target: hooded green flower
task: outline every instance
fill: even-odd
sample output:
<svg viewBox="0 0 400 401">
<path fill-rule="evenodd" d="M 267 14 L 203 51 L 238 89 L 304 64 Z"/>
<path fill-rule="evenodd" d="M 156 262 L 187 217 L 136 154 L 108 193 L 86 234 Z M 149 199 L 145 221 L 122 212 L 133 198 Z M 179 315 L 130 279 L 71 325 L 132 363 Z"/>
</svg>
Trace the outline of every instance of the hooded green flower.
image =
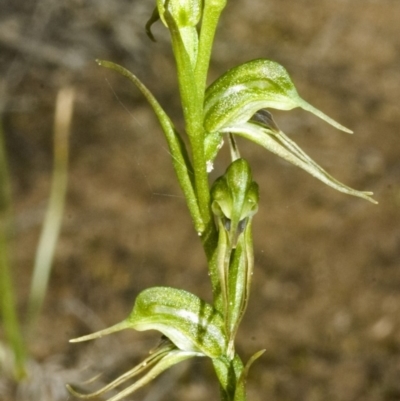
<svg viewBox="0 0 400 401">
<path fill-rule="evenodd" d="M 134 307 L 129 317 L 116 325 L 92 334 L 71 340 L 71 342 L 80 342 L 94 339 L 129 328 L 139 331 L 158 330 L 163 336 L 163 340 L 157 348 L 151 352 L 150 356 L 138 365 L 122 375 L 106 386 L 95 392 L 88 394 L 77 393 L 71 386 L 67 386 L 71 393 L 80 398 L 89 398 L 101 395 L 115 388 L 130 379 L 137 376 L 142 375 L 140 379 L 109 399 L 109 401 L 117 401 L 139 389 L 151 381 L 168 368 L 184 360 L 195 357 L 209 357 L 213 359 L 223 357 L 226 351 L 226 339 L 224 331 L 224 323 L 220 314 L 210 305 L 191 293 L 185 291 L 167 287 L 155 287 L 144 290 L 136 299 Z"/>
<path fill-rule="evenodd" d="M 357 191 L 339 182 L 318 165 L 278 128 L 271 115 L 265 108 L 273 108 L 281 110 L 288 110 L 299 107 L 316 115 L 336 128 L 348 133 L 353 133 L 311 105 L 300 97 L 286 70 L 275 62 L 263 59 L 257 59 L 232 68 L 210 85 L 206 92 L 204 108 L 204 127 L 206 131 L 205 146 L 206 157 L 209 171 L 212 167 L 212 163 L 222 145 L 224 134 L 234 134 L 247 138 L 306 171 L 326 184 L 341 192 L 366 199 L 371 202 L 376 203 L 371 197 L 373 192 Z"/>
</svg>

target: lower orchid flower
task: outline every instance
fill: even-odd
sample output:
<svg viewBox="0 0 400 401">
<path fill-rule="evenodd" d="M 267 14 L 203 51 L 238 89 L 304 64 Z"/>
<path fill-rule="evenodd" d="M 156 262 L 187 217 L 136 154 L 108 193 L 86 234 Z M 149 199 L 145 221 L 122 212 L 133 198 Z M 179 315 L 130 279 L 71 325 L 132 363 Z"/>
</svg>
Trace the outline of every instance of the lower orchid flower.
<svg viewBox="0 0 400 401">
<path fill-rule="evenodd" d="M 154 287 L 143 291 L 137 298 L 133 309 L 129 317 L 116 325 L 89 335 L 70 340 L 70 342 L 80 342 L 100 338 L 106 335 L 130 328 L 140 331 L 151 330 L 156 330 L 162 333 L 164 339 L 157 348 L 151 352 L 150 356 L 133 368 L 99 390 L 89 394 L 81 394 L 68 385 L 69 392 L 80 398 L 92 398 L 103 394 L 115 388 L 128 380 L 137 376 L 142 375 L 136 382 L 109 399 L 108 401 L 117 401 L 130 394 L 147 384 L 164 371 L 174 365 L 189 358 L 206 356 L 214 359 L 223 356 L 226 351 L 226 339 L 224 331 L 224 323 L 222 317 L 213 307 L 196 296 L 186 291 L 167 287 Z"/>
</svg>

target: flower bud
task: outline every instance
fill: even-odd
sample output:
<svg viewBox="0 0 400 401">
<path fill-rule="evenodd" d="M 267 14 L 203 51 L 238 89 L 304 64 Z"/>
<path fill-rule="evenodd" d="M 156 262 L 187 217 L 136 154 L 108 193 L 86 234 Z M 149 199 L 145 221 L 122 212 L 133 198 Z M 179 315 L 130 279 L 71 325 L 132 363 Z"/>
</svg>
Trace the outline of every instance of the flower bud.
<svg viewBox="0 0 400 401">
<path fill-rule="evenodd" d="M 202 0 L 158 0 L 157 3 L 158 11 L 161 19 L 166 26 L 168 26 L 167 19 L 169 18 L 165 15 L 168 13 L 172 16 L 176 23 L 178 28 L 191 27 L 196 26 L 199 21 L 201 17 L 202 11 Z"/>
</svg>

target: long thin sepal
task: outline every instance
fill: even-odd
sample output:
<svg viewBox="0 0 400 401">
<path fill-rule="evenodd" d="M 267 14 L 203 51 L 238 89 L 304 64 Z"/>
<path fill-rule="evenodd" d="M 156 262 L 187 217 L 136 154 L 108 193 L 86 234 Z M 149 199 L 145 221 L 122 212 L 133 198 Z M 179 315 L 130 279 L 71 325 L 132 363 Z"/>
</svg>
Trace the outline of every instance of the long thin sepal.
<svg viewBox="0 0 400 401">
<path fill-rule="evenodd" d="M 136 391 L 150 382 L 167 369 L 176 364 L 187 359 L 197 356 L 190 352 L 174 351 L 170 351 L 156 362 L 153 367 L 141 378 L 134 383 L 118 393 L 114 396 L 108 399 L 108 401 L 118 401 Z M 147 367 L 142 364 L 139 367 L 139 371 L 134 371 L 135 368 L 118 378 L 112 383 L 95 392 L 87 394 L 83 394 L 76 391 L 71 386 L 67 385 L 68 390 L 75 396 L 82 399 L 89 399 L 101 395 L 134 376 L 143 372 Z"/>
<path fill-rule="evenodd" d="M 152 355 L 151 355 L 139 364 L 114 380 L 110 383 L 96 391 L 88 394 L 83 394 L 78 392 L 69 384 L 66 386 L 69 392 L 79 398 L 84 398 L 86 399 L 99 396 L 115 388 L 130 379 L 142 373 L 150 368 L 160 361 L 165 356 L 169 349 L 164 349 Z"/>
<path fill-rule="evenodd" d="M 187 359 L 191 358 L 199 355 L 189 352 L 175 351 L 175 353 L 171 353 L 166 356 L 157 364 L 144 376 L 136 382 L 130 386 L 126 388 L 119 393 L 113 397 L 112 397 L 107 401 L 118 401 L 134 392 L 149 383 L 163 372 L 172 366 Z"/>
<path fill-rule="evenodd" d="M 107 328 L 88 335 L 83 336 L 73 339 L 69 340 L 69 342 L 74 343 L 87 341 L 100 338 L 113 333 L 132 327 L 132 325 L 128 320 L 124 320 L 124 321 L 118 323 L 112 326 Z"/>
<path fill-rule="evenodd" d="M 376 204 L 377 202 L 370 196 L 374 193 L 367 191 L 359 191 L 345 185 L 334 178 L 302 151 L 297 145 L 281 132 L 278 134 L 269 130 L 252 123 L 245 123 L 230 129 L 230 132 L 246 138 L 260 145 L 291 163 L 304 170 L 327 185 L 343 193 L 362 198 Z"/>
</svg>

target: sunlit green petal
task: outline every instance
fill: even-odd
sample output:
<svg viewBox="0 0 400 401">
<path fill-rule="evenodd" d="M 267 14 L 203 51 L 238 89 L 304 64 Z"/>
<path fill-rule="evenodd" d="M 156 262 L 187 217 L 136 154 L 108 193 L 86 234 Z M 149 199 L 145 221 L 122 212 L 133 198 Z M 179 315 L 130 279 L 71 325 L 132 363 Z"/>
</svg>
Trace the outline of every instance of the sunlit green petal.
<svg viewBox="0 0 400 401">
<path fill-rule="evenodd" d="M 186 291 L 167 287 L 155 287 L 144 290 L 136 299 L 133 310 L 128 320 L 134 329 L 139 331 L 150 330 L 158 330 L 171 340 L 180 350 L 198 352 L 213 358 L 224 354 L 226 347 L 226 340 L 224 332 L 224 325 L 222 317 L 212 306 L 193 294 Z"/>
<path fill-rule="evenodd" d="M 289 110 L 299 107 L 312 113 L 337 128 L 348 133 L 352 132 L 302 99 L 299 95 L 290 77 L 285 68 L 275 62 L 264 59 L 256 59 L 237 66 L 229 70 L 208 87 L 206 93 L 204 123 L 205 129 L 209 132 L 220 131 L 226 127 L 247 122 L 258 110 L 265 108 L 273 108 L 283 110 Z"/>
<path fill-rule="evenodd" d="M 226 349 L 226 340 L 224 330 L 224 323 L 222 317 L 212 306 L 193 294 L 183 290 L 166 287 L 152 287 L 141 292 L 136 298 L 133 310 L 128 318 L 118 324 L 97 332 L 69 341 L 73 342 L 81 342 L 96 339 L 129 328 L 139 331 L 156 330 L 163 334 L 181 350 L 203 354 L 212 358 L 217 357 L 225 353 Z"/>
</svg>

